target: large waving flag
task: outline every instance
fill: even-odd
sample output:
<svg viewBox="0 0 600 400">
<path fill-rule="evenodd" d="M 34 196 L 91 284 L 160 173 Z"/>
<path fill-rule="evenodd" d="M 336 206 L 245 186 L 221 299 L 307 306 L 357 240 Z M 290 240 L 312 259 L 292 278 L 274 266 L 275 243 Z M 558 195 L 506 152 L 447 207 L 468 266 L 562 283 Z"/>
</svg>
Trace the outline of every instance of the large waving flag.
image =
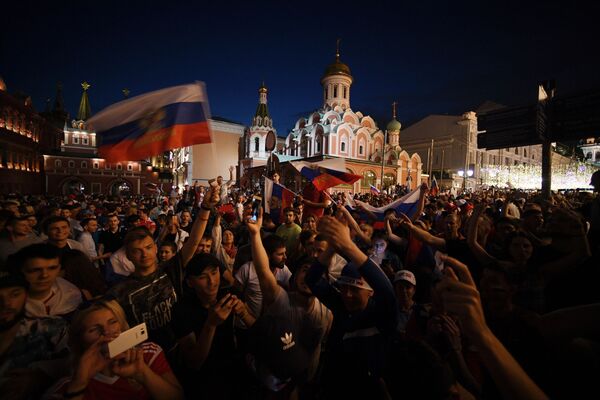
<svg viewBox="0 0 600 400">
<path fill-rule="evenodd" d="M 392 209 L 396 211 L 396 213 L 403 213 L 410 217 L 417 211 L 417 209 L 420 197 L 420 189 L 417 189 L 398 199 L 393 202 L 381 207 L 375 207 L 359 200 L 354 200 L 355 204 L 362 207 L 364 209 L 369 211 L 377 216 L 380 221 L 384 219 L 384 215 L 387 210 Z"/>
<path fill-rule="evenodd" d="M 95 130 L 99 143 L 98 151 L 100 156 L 111 162 L 129 160 L 138 160 L 170 150 L 195 144 L 210 143 L 212 140 L 208 121 L 209 117 L 208 101 L 204 85 L 201 81 L 193 84 L 177 86 L 155 91 L 131 98 L 112 105 L 101 111 L 87 121 L 89 126 Z"/>
<path fill-rule="evenodd" d="M 319 190 L 324 190 L 328 188 L 342 184 L 352 184 L 361 179 L 361 176 L 346 172 L 345 163 L 343 159 L 329 159 L 313 163 L 302 161 L 290 163 L 305 177 L 312 182 L 315 187 Z"/>
<path fill-rule="evenodd" d="M 380 194 L 380 190 L 375 187 L 375 186 L 371 184 L 370 187 L 370 192 L 373 194 L 379 195 Z"/>
<path fill-rule="evenodd" d="M 288 207 L 292 207 L 295 193 L 281 185 L 276 183 L 265 176 L 264 193 L 264 199 L 265 203 L 264 208 L 266 213 L 269 213 L 274 223 L 279 224 L 282 219 L 283 210 Z"/>
</svg>

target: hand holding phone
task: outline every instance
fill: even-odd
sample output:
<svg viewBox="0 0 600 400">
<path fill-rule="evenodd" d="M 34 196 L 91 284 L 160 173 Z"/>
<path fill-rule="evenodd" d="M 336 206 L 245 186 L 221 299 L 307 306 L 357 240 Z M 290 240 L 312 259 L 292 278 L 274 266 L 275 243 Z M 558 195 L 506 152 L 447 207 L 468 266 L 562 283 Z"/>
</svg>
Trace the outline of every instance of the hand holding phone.
<svg viewBox="0 0 600 400">
<path fill-rule="evenodd" d="M 107 344 L 109 358 L 113 358 L 131 348 L 143 342 L 148 339 L 148 333 L 147 328 L 145 323 L 142 323 L 126 331 L 121 333 L 117 338 Z"/>
</svg>

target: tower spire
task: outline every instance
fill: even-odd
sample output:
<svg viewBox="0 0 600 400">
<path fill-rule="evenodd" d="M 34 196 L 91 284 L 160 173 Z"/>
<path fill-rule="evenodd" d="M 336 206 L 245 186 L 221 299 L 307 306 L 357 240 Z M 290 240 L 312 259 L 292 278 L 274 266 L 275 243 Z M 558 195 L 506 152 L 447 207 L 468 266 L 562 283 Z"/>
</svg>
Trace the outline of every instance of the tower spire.
<svg viewBox="0 0 600 400">
<path fill-rule="evenodd" d="M 81 121 L 87 120 L 91 115 L 91 109 L 88 96 L 87 91 L 91 86 L 86 80 L 81 85 L 83 89 L 82 97 L 80 103 L 77 119 Z"/>
<path fill-rule="evenodd" d="M 64 110 L 64 101 L 62 92 L 63 86 L 62 87 L 62 82 L 58 81 L 56 87 L 56 97 L 55 99 L 53 111 L 56 112 L 63 112 Z"/>
<path fill-rule="evenodd" d="M 397 103 L 395 100 L 392 104 L 392 109 L 393 119 L 396 119 L 397 115 L 396 114 L 396 109 Z"/>
<path fill-rule="evenodd" d="M 341 39 L 338 38 L 336 41 L 336 61 L 339 61 L 340 57 L 340 43 Z"/>
</svg>

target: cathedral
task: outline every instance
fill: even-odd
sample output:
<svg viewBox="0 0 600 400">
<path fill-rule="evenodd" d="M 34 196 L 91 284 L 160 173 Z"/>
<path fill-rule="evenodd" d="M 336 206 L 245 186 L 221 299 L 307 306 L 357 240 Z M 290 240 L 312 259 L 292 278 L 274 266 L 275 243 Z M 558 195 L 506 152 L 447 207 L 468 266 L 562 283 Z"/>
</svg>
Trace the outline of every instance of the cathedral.
<svg viewBox="0 0 600 400">
<path fill-rule="evenodd" d="M 282 181 L 287 187 L 299 190 L 302 185 L 302 179 L 288 162 L 301 160 L 314 162 L 329 158 L 345 158 L 348 172 L 362 176 L 361 180 L 352 185 L 343 185 L 333 189 L 354 192 L 368 192 L 372 186 L 382 189 L 398 184 L 407 185 L 414 189 L 421 183 L 422 160 L 417 153 L 409 154 L 400 147 L 401 124 L 396 118 L 395 103 L 393 107 L 393 118 L 387 125 L 385 131 L 379 128 L 373 118 L 351 108 L 350 96 L 353 77 L 349 67 L 341 61 L 338 47 L 334 62 L 327 67 L 321 80 L 323 91 L 323 103 L 321 107 L 308 116 L 298 119 L 293 129 L 276 143 L 276 133 L 267 108 L 267 89 L 263 84 L 259 90 L 259 104 L 252 125 L 245 133 L 240 144 L 240 174 L 242 184 L 246 186 L 258 184 L 262 175 L 275 163 L 279 164 Z M 272 164 L 267 161 L 277 158 Z"/>
</svg>

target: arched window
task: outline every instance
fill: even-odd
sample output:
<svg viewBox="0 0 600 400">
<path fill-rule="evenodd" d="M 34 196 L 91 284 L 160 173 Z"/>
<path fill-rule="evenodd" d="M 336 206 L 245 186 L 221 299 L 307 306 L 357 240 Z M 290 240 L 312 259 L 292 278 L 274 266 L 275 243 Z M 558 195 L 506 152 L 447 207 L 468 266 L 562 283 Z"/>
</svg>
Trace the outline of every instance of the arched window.
<svg viewBox="0 0 600 400">
<path fill-rule="evenodd" d="M 363 173 L 363 177 L 361 181 L 361 186 L 364 188 L 369 188 L 370 186 L 371 185 L 375 186 L 376 180 L 376 176 L 374 172 L 369 170 L 368 170 Z"/>
<path fill-rule="evenodd" d="M 347 99 L 347 87 L 344 86 L 343 89 L 343 98 L 346 99 Z"/>
<path fill-rule="evenodd" d="M 62 167 L 62 163 L 61 160 L 55 160 L 55 168 L 60 168 Z M 591 152 L 590 155 L 591 157 Z"/>
<path fill-rule="evenodd" d="M 337 85 L 335 85 L 333 89 L 333 97 L 337 97 L 338 89 Z"/>
<path fill-rule="evenodd" d="M 316 147 L 316 151 L 317 153 L 321 153 L 322 149 L 322 137 L 320 136 L 318 137 L 317 138 Z"/>
<path fill-rule="evenodd" d="M 515 154 L 519 155 L 517 154 L 519 154 L 518 149 L 516 146 L 514 150 Z"/>
<path fill-rule="evenodd" d="M 346 152 L 346 143 L 344 138 L 342 142 L 341 143 L 341 147 L 340 145 L 341 152 Z"/>
<path fill-rule="evenodd" d="M 87 167 L 87 163 L 86 161 L 82 161 L 81 163 L 81 167 L 82 169 L 86 169 Z"/>
<path fill-rule="evenodd" d="M 127 166 L 127 170 L 129 171 L 133 171 L 133 166 L 132 164 L 128 164 Z"/>
<path fill-rule="evenodd" d="M 592 152 L 589 152 L 587 153 L 585 158 L 588 160 L 591 160 L 592 158 Z"/>
<path fill-rule="evenodd" d="M 94 162 L 93 164 L 93 168 L 95 169 L 99 169 L 99 164 L 98 162 Z"/>
<path fill-rule="evenodd" d="M 255 137 L 254 142 L 254 150 L 255 152 L 259 152 L 259 143 L 260 141 L 258 137 Z"/>
<path fill-rule="evenodd" d="M 600 151 L 596 151 L 595 156 L 595 161 L 600 161 Z"/>
<path fill-rule="evenodd" d="M 523 156 L 526 157 L 527 157 L 527 149 L 523 149 Z"/>
<path fill-rule="evenodd" d="M 118 163 L 120 164 L 117 164 L 116 169 L 118 170 L 122 170 L 122 164 Z"/>
<path fill-rule="evenodd" d="M 359 147 L 359 155 L 363 155 L 364 151 L 364 147 L 363 144 L 360 144 Z"/>
<path fill-rule="evenodd" d="M 71 160 L 69 161 L 68 162 L 68 167 L 70 168 L 74 168 L 75 166 L 75 162 Z"/>
</svg>

